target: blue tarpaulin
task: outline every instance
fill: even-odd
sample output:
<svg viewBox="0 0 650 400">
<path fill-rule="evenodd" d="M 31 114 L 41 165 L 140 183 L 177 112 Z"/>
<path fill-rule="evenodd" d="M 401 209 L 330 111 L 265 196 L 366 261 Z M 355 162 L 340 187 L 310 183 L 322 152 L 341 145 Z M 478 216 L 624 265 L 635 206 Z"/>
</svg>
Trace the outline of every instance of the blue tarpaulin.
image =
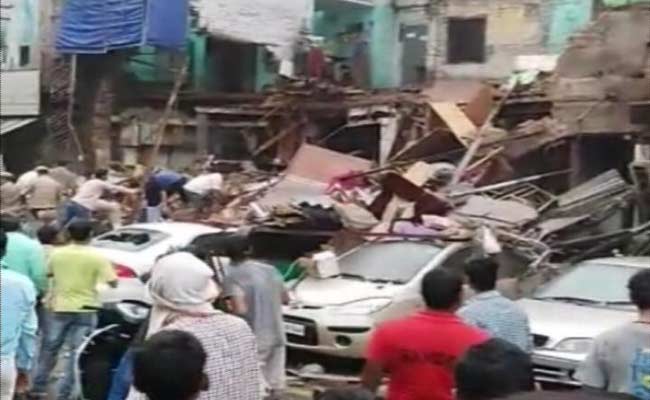
<svg viewBox="0 0 650 400">
<path fill-rule="evenodd" d="M 171 48 L 180 48 L 185 46 L 189 20 L 188 16 L 189 4 L 188 0 L 149 0 L 148 8 L 146 44 L 153 46 Z"/>
<path fill-rule="evenodd" d="M 188 0 L 66 0 L 62 13 L 56 44 L 57 50 L 62 53 L 79 54 L 101 54 L 113 50 L 150 45 L 162 47 L 179 48 L 184 46 L 188 29 Z"/>
</svg>

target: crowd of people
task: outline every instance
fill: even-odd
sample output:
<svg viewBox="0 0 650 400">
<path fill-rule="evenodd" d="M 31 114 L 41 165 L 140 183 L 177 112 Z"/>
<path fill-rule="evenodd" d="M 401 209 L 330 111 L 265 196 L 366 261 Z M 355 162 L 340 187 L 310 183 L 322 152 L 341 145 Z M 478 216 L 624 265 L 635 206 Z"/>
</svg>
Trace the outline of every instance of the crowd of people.
<svg viewBox="0 0 650 400">
<path fill-rule="evenodd" d="M 121 195 L 128 197 L 139 211 L 134 219 L 146 222 L 160 222 L 169 214 L 176 201 L 180 201 L 183 205 L 201 211 L 208 209 L 218 197 L 223 184 L 223 177 L 215 165 L 207 164 L 199 175 L 193 176 L 166 169 L 157 169 L 146 175 L 142 169 L 134 168 L 127 171 L 121 168 L 99 169 L 87 178 L 77 175 L 69 169 L 66 162 L 60 162 L 50 167 L 42 165 L 17 177 L 10 173 L 3 171 L 0 175 L 0 214 L 33 219 L 41 225 L 53 225 L 64 227 L 74 219 L 90 219 L 94 216 L 106 219 L 114 229 L 123 225 L 124 218 Z"/>
<path fill-rule="evenodd" d="M 489 258 L 467 260 L 463 273 L 440 268 L 427 273 L 421 284 L 422 311 L 377 326 L 367 347 L 361 387 L 336 389 L 317 394 L 319 400 L 354 400 L 373 399 L 387 380 L 387 400 L 454 400 L 607 398 L 611 395 L 650 400 L 650 268 L 639 271 L 628 283 L 630 300 L 638 309 L 638 318 L 597 338 L 590 354 L 574 375 L 584 384 L 584 390 L 567 393 L 541 392 L 533 377 L 531 329 L 526 312 L 497 291 L 498 263 Z M 286 389 L 286 342 L 281 307 L 291 299 L 275 267 L 250 259 L 247 241 L 233 239 L 224 247 L 230 262 L 218 271 L 200 254 L 183 249 L 159 257 L 146 284 L 153 306 L 142 330 L 117 367 L 108 396 L 109 400 L 240 400 L 281 399 Z M 11 400 L 15 393 L 28 393 L 33 400 L 45 398 L 54 380 L 56 363 L 64 349 L 76 350 L 97 326 L 98 284 L 119 285 L 112 263 L 87 245 L 93 234 L 86 210 L 108 210 L 115 225 L 118 221 L 115 203 L 101 198 L 106 190 L 134 194 L 137 190 L 107 182 L 108 172 L 101 171 L 75 188 L 76 180 L 66 174 L 67 187 L 61 183 L 62 170 L 40 168 L 23 183 L 13 182 L 29 210 L 37 219 L 59 207 L 63 197 L 69 197 L 63 225 L 47 224 L 40 228 L 36 240 L 21 231 L 21 219 L 3 214 L 0 234 L 1 300 L 1 400 Z M 191 180 L 170 171 L 159 171 L 150 177 L 145 188 L 147 214 L 155 219 L 171 194 L 199 203 L 222 183 L 215 172 Z M 56 399 L 69 400 L 78 396 L 74 370 L 75 357 L 68 357 L 56 390 Z M 475 294 L 465 302 L 466 285 Z"/>
</svg>

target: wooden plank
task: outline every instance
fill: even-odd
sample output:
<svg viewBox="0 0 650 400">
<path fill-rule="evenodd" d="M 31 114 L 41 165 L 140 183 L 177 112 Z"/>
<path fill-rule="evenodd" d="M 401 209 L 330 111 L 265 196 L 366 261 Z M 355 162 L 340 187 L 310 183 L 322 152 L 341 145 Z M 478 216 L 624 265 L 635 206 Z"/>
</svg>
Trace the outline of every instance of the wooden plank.
<svg viewBox="0 0 650 400">
<path fill-rule="evenodd" d="M 454 103 L 430 103 L 429 104 L 434 111 L 445 123 L 451 131 L 462 144 L 467 147 L 475 140 L 477 132 L 477 128 L 461 109 Z"/>
</svg>

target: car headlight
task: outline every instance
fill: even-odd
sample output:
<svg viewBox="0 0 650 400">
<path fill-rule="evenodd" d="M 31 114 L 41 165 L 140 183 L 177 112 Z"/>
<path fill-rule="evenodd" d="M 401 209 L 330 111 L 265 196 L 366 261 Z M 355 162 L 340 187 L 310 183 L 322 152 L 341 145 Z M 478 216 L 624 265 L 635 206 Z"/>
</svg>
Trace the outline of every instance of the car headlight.
<svg viewBox="0 0 650 400">
<path fill-rule="evenodd" d="M 577 354 L 586 354 L 590 352 L 594 343 L 594 340 L 590 338 L 570 338 L 562 341 L 555 346 L 554 350 L 562 352 Z"/>
<path fill-rule="evenodd" d="M 331 308 L 336 312 L 341 314 L 356 315 L 367 315 L 372 314 L 381 310 L 388 306 L 391 303 L 392 299 L 388 298 L 370 298 L 345 304 Z"/>
<path fill-rule="evenodd" d="M 126 302 L 122 302 L 115 305 L 116 310 L 121 314 L 123 318 L 129 322 L 134 323 L 138 323 L 144 320 L 148 317 L 149 311 L 149 307 L 145 306 L 139 304 Z"/>
</svg>

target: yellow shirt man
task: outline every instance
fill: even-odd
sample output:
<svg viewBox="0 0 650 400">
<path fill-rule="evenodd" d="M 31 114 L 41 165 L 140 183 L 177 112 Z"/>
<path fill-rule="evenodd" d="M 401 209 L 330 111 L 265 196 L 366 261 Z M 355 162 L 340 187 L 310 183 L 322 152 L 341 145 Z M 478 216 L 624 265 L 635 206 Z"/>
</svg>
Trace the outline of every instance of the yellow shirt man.
<svg viewBox="0 0 650 400">
<path fill-rule="evenodd" d="M 52 293 L 52 312 L 93 312 L 86 307 L 99 307 L 97 285 L 103 283 L 110 283 L 116 281 L 117 277 L 110 262 L 103 256 L 90 247 L 76 244 L 72 244 L 53 250 L 50 256 L 49 264 L 53 282 Z"/>
</svg>

